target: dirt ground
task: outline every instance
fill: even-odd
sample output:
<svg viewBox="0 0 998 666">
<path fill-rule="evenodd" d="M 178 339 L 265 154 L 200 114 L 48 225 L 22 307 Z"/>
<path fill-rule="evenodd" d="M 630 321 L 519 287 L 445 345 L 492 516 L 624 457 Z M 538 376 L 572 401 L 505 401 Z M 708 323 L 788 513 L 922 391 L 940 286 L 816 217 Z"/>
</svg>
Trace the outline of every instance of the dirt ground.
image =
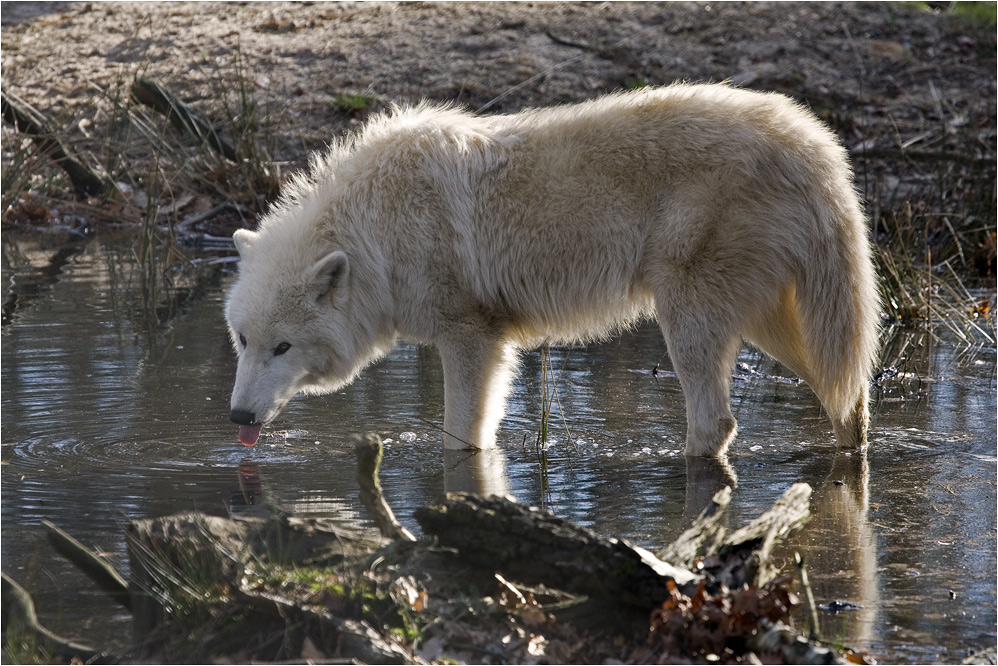
<svg viewBox="0 0 998 666">
<path fill-rule="evenodd" d="M 4 25 L 2 35 L 3 87 L 50 116 L 64 117 L 68 111 L 82 132 L 96 135 L 108 112 L 105 96 L 138 73 L 156 78 L 194 105 L 212 106 L 219 96 L 237 92 L 240 79 L 251 83 L 269 118 L 278 118 L 285 136 L 277 157 L 296 165 L 304 164 L 304 150 L 321 146 L 350 119 L 333 102 L 339 93 L 364 93 L 385 102 L 422 100 L 451 101 L 490 112 L 511 112 L 530 106 L 577 101 L 642 83 L 665 84 L 678 80 L 719 81 L 790 94 L 839 124 L 843 140 L 850 149 L 920 150 L 969 149 L 948 145 L 954 129 L 970 125 L 980 132 L 973 158 L 995 156 L 995 38 L 993 26 L 977 26 L 960 17 L 895 3 L 324 3 L 163 3 L 72 3 L 33 19 Z M 3 13 L 18 15 L 34 3 L 4 3 Z"/>
</svg>

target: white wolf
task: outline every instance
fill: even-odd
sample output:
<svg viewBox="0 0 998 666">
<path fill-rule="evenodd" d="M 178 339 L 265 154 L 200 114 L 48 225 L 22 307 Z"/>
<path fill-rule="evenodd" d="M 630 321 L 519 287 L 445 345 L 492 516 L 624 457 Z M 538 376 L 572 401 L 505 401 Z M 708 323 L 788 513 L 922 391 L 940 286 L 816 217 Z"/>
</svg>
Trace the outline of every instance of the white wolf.
<svg viewBox="0 0 998 666">
<path fill-rule="evenodd" d="M 868 385 L 877 349 L 879 303 L 865 220 L 853 184 L 845 150 L 814 116 L 787 98 L 716 85 L 681 85 L 606 96 L 586 103 L 480 118 L 449 106 L 420 105 L 384 113 L 313 161 L 311 172 L 292 181 L 255 231 L 240 230 L 233 236 L 241 258 L 239 275 L 227 300 L 227 317 L 239 359 L 230 414 L 248 445 L 297 392 L 319 393 L 339 390 L 401 338 L 438 347 L 445 381 L 444 443 L 447 448 L 493 448 L 519 349 L 541 343 L 601 339 L 645 316 L 657 316 L 685 394 L 688 421 L 686 455 L 706 456 L 723 454 L 737 429 L 729 407 L 729 376 L 743 337 L 783 363 L 811 386 L 830 417 L 840 447 L 866 446 Z"/>
</svg>

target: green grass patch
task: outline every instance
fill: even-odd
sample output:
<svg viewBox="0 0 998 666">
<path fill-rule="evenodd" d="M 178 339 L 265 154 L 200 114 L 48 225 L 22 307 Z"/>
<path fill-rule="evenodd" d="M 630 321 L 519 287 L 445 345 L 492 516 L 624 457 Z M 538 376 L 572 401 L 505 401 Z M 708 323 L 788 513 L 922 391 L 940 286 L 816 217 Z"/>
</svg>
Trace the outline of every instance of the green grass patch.
<svg viewBox="0 0 998 666">
<path fill-rule="evenodd" d="M 998 23 L 998 2 L 953 2 L 950 9 L 951 13 L 962 18 L 975 25 L 982 27 L 992 27 L 992 30 Z"/>
<path fill-rule="evenodd" d="M 337 94 L 333 101 L 334 106 L 345 113 L 352 116 L 359 115 L 373 107 L 378 101 L 377 97 L 360 93 L 346 93 L 342 92 Z"/>
</svg>

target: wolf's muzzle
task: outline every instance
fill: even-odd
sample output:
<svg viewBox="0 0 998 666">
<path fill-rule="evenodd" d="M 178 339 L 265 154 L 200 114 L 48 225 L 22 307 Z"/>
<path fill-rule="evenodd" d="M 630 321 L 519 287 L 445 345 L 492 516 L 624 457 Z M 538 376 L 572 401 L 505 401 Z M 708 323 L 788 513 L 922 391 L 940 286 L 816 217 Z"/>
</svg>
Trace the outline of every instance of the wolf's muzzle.
<svg viewBox="0 0 998 666">
<path fill-rule="evenodd" d="M 254 425 L 256 421 L 255 417 L 255 413 L 239 409 L 234 409 L 230 411 L 230 420 L 234 423 L 241 425 Z"/>
</svg>

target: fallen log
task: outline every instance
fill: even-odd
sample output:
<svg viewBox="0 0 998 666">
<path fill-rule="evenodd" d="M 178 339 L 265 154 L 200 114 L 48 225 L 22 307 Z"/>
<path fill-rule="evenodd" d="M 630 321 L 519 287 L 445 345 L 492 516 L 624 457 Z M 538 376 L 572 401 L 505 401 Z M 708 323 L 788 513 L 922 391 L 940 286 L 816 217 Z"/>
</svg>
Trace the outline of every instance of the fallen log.
<svg viewBox="0 0 998 666">
<path fill-rule="evenodd" d="M 367 664 L 407 664 L 416 663 L 412 656 L 393 642 L 380 635 L 367 621 L 339 617 L 325 608 L 303 604 L 298 600 L 251 588 L 243 579 L 235 589 L 236 598 L 281 622 L 309 624 L 312 631 L 327 639 L 321 649 L 326 653 L 336 652 L 341 658 L 348 657 L 357 662 Z"/>
<path fill-rule="evenodd" d="M 232 519 L 192 512 L 158 518 L 132 521 L 125 533 L 131 567 L 130 590 L 134 632 L 137 640 L 147 635 L 164 620 L 164 603 L 186 578 L 198 581 L 215 580 L 237 585 L 245 564 L 252 561 L 305 566 L 334 566 L 351 557 L 364 557 L 386 543 L 366 530 L 342 526 L 327 520 L 279 515 L 269 519 L 250 517 Z"/>
<path fill-rule="evenodd" d="M 137 77 L 131 87 L 132 98 L 164 115 L 180 131 L 190 135 L 217 153 L 234 162 L 239 160 L 235 148 L 218 133 L 208 122 L 203 119 L 189 106 L 181 101 L 163 86 L 152 79 Z"/>
<path fill-rule="evenodd" d="M 31 136 L 41 152 L 46 155 L 66 172 L 77 195 L 82 198 L 99 195 L 115 189 L 114 183 L 96 173 L 73 156 L 68 148 L 61 143 L 47 127 L 47 122 L 42 115 L 16 96 L 0 91 L 0 105 L 4 119 L 18 130 Z"/>
<path fill-rule="evenodd" d="M 450 493 L 443 503 L 417 509 L 415 517 L 425 533 L 432 536 L 442 545 L 457 549 L 462 557 L 480 565 L 492 567 L 506 577 L 530 584 L 537 584 L 644 608 L 653 608 L 667 596 L 669 582 L 693 590 L 701 579 L 696 574 L 661 561 L 649 552 L 618 539 L 601 537 L 590 530 L 532 507 L 525 507 L 505 498 L 498 497 L 484 498 L 470 494 Z"/>
</svg>

